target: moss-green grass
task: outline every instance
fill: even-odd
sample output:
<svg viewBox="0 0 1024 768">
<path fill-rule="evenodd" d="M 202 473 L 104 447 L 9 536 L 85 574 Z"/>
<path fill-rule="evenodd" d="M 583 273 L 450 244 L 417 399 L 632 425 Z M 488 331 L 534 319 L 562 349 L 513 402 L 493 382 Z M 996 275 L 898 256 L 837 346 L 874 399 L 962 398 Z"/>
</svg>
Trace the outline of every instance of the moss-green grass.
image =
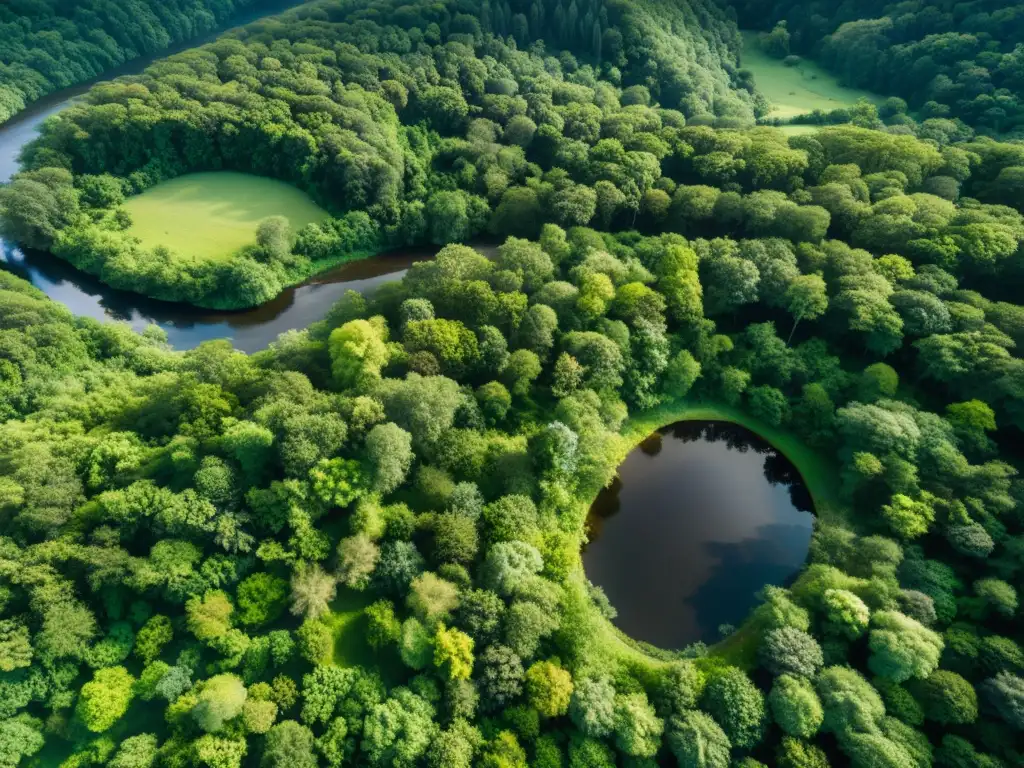
<svg viewBox="0 0 1024 768">
<path fill-rule="evenodd" d="M 846 520 L 849 512 L 838 495 L 839 483 L 838 467 L 833 460 L 808 446 L 795 434 L 786 429 L 772 426 L 736 407 L 720 403 L 678 400 L 633 415 L 624 427 L 617 453 L 619 464 L 638 445 L 657 429 L 684 420 L 716 420 L 736 423 L 763 437 L 792 462 L 801 475 L 812 497 L 817 518 L 826 522 Z M 649 651 L 594 611 L 589 618 L 591 636 L 605 658 L 629 666 L 634 672 L 652 674 L 673 654 L 656 654 Z M 700 663 L 710 667 L 726 663 L 746 668 L 753 667 L 760 630 L 751 620 L 747 620 L 737 631 L 711 649 L 711 655 Z M 579 570 L 582 577 L 581 557 Z"/>
<path fill-rule="evenodd" d="M 743 31 L 744 48 L 741 61 L 742 67 L 753 72 L 756 87 L 771 102 L 773 109 L 768 116 L 785 120 L 820 109 L 827 112 L 838 108 L 852 106 L 859 98 L 866 98 L 876 103 L 881 103 L 881 97 L 867 91 L 841 86 L 837 78 L 812 61 L 804 58 L 798 66 L 792 67 L 785 66 L 781 60 L 770 57 L 762 51 L 758 43 L 757 32 Z"/>
<path fill-rule="evenodd" d="M 295 232 L 306 224 L 326 219 L 329 215 L 303 192 L 288 184 L 274 179 L 233 172 L 211 172 L 185 175 L 159 184 L 125 201 L 124 208 L 130 213 L 133 222 L 127 233 L 139 239 L 146 249 L 164 245 L 179 258 L 218 260 L 229 258 L 241 248 L 255 242 L 255 229 L 261 220 L 273 216 L 286 216 Z"/>
<path fill-rule="evenodd" d="M 343 667 L 360 666 L 369 670 L 377 670 L 388 685 L 400 684 L 406 676 L 406 671 L 394 649 L 385 649 L 378 653 L 371 648 L 366 640 L 367 624 L 365 609 L 372 601 L 371 595 L 339 586 L 338 595 L 331 605 L 331 613 L 322 620 L 330 628 L 333 638 L 332 650 L 329 658 L 324 659 L 324 663 L 333 663 Z"/>
</svg>

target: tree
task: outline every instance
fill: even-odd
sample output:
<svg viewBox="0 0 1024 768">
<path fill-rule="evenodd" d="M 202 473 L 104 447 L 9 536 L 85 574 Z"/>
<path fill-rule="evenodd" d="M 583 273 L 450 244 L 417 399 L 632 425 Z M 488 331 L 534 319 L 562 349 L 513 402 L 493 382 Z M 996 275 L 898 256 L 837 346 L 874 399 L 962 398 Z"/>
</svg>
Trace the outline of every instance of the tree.
<svg viewBox="0 0 1024 768">
<path fill-rule="evenodd" d="M 424 624 L 416 618 L 411 617 L 402 622 L 399 643 L 399 653 L 404 664 L 414 670 L 421 670 L 429 665 L 433 657 L 433 636 Z"/>
<path fill-rule="evenodd" d="M 846 590 L 838 589 L 827 589 L 823 595 L 826 620 L 830 629 L 850 639 L 855 639 L 863 634 L 867 629 L 870 617 L 870 610 L 860 597 Z"/>
<path fill-rule="evenodd" d="M 412 768 L 425 754 L 438 727 L 433 723 L 434 710 L 429 703 L 408 689 L 398 688 L 384 701 L 372 707 L 366 717 L 361 745 L 361 750 L 371 765 Z"/>
<path fill-rule="evenodd" d="M 597 205 L 597 196 L 594 190 L 587 186 L 576 184 L 571 184 L 555 193 L 551 201 L 551 208 L 557 224 L 564 227 L 585 226 L 592 220 L 595 214 Z"/>
<path fill-rule="evenodd" d="M 973 687 L 969 682 L 957 673 L 941 669 L 935 671 L 925 679 L 913 681 L 909 687 L 914 697 L 921 705 L 926 718 L 942 725 L 962 725 L 974 722 L 978 714 L 977 696 Z"/>
<path fill-rule="evenodd" d="M 413 543 L 405 541 L 388 541 L 381 546 L 377 567 L 373 575 L 373 582 L 386 592 L 396 595 L 404 595 L 412 579 L 423 570 L 423 559 Z"/>
<path fill-rule="evenodd" d="M 537 125 L 529 117 L 518 115 L 511 118 L 505 126 L 503 134 L 503 138 L 505 142 L 521 146 L 525 148 L 529 146 L 533 139 L 537 129 Z"/>
<path fill-rule="evenodd" d="M 529 600 L 514 600 L 508 610 L 505 619 L 505 641 L 521 658 L 528 659 L 535 654 L 542 640 L 558 628 L 558 616 L 553 614 L 551 609 Z"/>
<path fill-rule="evenodd" d="M 335 598 L 337 582 L 335 577 L 324 572 L 317 564 L 300 563 L 293 573 L 291 584 L 291 612 L 295 615 L 302 616 L 307 619 L 316 619 L 328 613 L 330 602 Z"/>
<path fill-rule="evenodd" d="M 262 220 L 258 223 L 256 231 L 256 242 L 266 259 L 270 261 L 281 261 L 287 258 L 291 251 L 292 237 L 290 226 L 288 219 L 282 216 L 273 216 Z"/>
<path fill-rule="evenodd" d="M 12 672 L 16 669 L 26 667 L 31 664 L 33 652 L 29 637 L 29 630 L 23 623 L 10 619 L 0 620 L 0 669 L 4 672 Z"/>
<path fill-rule="evenodd" d="M 535 304 L 528 309 L 516 332 L 516 343 L 532 351 L 542 359 L 546 358 L 555 341 L 555 335 L 558 325 L 558 318 L 556 313 L 552 308 L 542 304 Z"/>
<path fill-rule="evenodd" d="M 1002 580 L 989 578 L 976 581 L 973 586 L 975 593 L 987 608 L 1006 618 L 1011 618 L 1016 614 L 1018 606 L 1018 599 L 1016 590 L 1009 584 Z"/>
<path fill-rule="evenodd" d="M 238 611 L 235 618 L 243 624 L 256 625 L 268 623 L 280 616 L 286 606 L 288 595 L 288 582 L 270 574 L 261 572 L 249 576 L 239 584 L 237 591 Z"/>
<path fill-rule="evenodd" d="M 782 740 L 776 755 L 778 768 L 829 768 L 829 762 L 827 757 L 821 749 L 814 745 L 786 735 Z"/>
<path fill-rule="evenodd" d="M 477 679 L 482 705 L 487 711 L 499 711 L 522 693 L 524 673 L 521 660 L 510 648 L 500 645 L 492 645 L 484 650 L 478 657 L 478 675 Z"/>
<path fill-rule="evenodd" d="M 466 634 L 455 628 L 445 628 L 443 624 L 439 624 L 433 641 L 434 655 L 433 659 L 434 665 L 446 671 L 448 680 L 468 680 L 472 672 L 474 640 Z"/>
<path fill-rule="evenodd" d="M 337 548 L 338 560 L 338 581 L 345 586 L 354 589 L 363 590 L 368 586 L 380 556 L 380 549 L 364 532 L 340 540 Z"/>
<path fill-rule="evenodd" d="M 523 291 L 530 295 L 553 277 L 553 263 L 550 257 L 538 243 L 510 236 L 498 249 L 496 262 L 499 268 L 508 270 L 518 275 L 522 280 Z"/>
<path fill-rule="evenodd" d="M 134 694 L 133 687 L 135 680 L 124 667 L 108 667 L 96 671 L 91 681 L 82 686 L 76 706 L 75 714 L 87 729 L 95 733 L 100 733 L 109 729 L 125 714 Z"/>
<path fill-rule="evenodd" d="M 519 397 L 525 397 L 529 394 L 533 381 L 542 373 L 542 366 L 539 358 L 536 353 L 525 349 L 518 349 L 511 354 L 502 373 L 502 378 L 513 395 Z"/>
<path fill-rule="evenodd" d="M 666 393 L 674 397 L 685 397 L 701 374 L 702 369 L 700 363 L 696 361 L 691 353 L 687 350 L 680 350 L 669 362 L 664 374 L 664 389 Z"/>
<path fill-rule="evenodd" d="M 668 723 L 667 732 L 668 745 L 681 768 L 727 768 L 730 764 L 731 741 L 712 717 L 702 711 L 688 710 L 671 718 Z"/>
<path fill-rule="evenodd" d="M 464 242 L 480 231 L 484 226 L 489 209 L 485 200 L 469 194 L 461 190 L 435 192 L 426 201 L 426 216 L 429 223 L 430 241 L 438 245 Z"/>
<path fill-rule="evenodd" d="M 824 714 L 821 703 L 811 684 L 805 679 L 788 675 L 781 675 L 775 681 L 768 699 L 773 718 L 783 731 L 791 736 L 808 739 L 815 734 L 823 722 Z"/>
<path fill-rule="evenodd" d="M 914 678 L 926 678 L 937 668 L 944 645 L 940 636 L 909 617 L 895 611 L 876 611 L 871 618 L 871 629 L 869 637 L 869 647 L 872 651 L 867 665 L 875 674 L 898 683 Z"/>
<path fill-rule="evenodd" d="M 823 731 L 835 734 L 840 736 L 851 730 L 874 730 L 885 713 L 885 707 L 876 689 L 858 672 L 849 667 L 831 666 L 823 670 L 815 680 L 814 684 L 824 710 Z"/>
<path fill-rule="evenodd" d="M 733 745 L 742 748 L 752 747 L 760 741 L 765 723 L 765 706 L 764 697 L 742 670 L 731 666 L 709 681 L 702 702 L 703 706 L 719 723 Z"/>
<path fill-rule="evenodd" d="M 264 768 L 314 768 L 319 764 L 313 751 L 314 739 L 312 732 L 306 727 L 293 720 L 287 720 L 273 726 L 267 734 L 260 765 Z"/>
<path fill-rule="evenodd" d="M 482 739 L 478 731 L 463 720 L 457 720 L 450 728 L 438 732 L 430 746 L 426 757 L 429 768 L 471 768 L 474 754 Z"/>
<path fill-rule="evenodd" d="M 245 686 L 237 676 L 230 674 L 221 674 L 210 678 L 203 683 L 192 711 L 193 718 L 198 726 L 209 733 L 220 731 L 228 721 L 240 714 L 247 698 L 247 692 Z"/>
<path fill-rule="evenodd" d="M 543 209 L 535 191 L 527 187 L 516 186 L 505 190 L 491 218 L 490 229 L 494 233 L 517 237 L 535 237 L 542 224 L 544 217 Z M 526 137 L 519 135 L 520 140 Z M 507 125 L 506 135 L 509 129 Z"/>
<path fill-rule="evenodd" d="M 614 727 L 615 743 L 619 750 L 628 755 L 641 758 L 653 758 L 661 745 L 661 737 L 664 730 L 664 722 L 656 714 L 643 692 L 617 695 L 615 702 Z"/>
<path fill-rule="evenodd" d="M 302 677 L 302 691 L 303 705 L 300 719 L 308 726 L 329 723 L 340 702 L 352 689 L 357 675 L 353 669 L 345 669 L 332 664 L 316 664 L 311 672 Z"/>
<path fill-rule="evenodd" d="M 411 435 L 397 425 L 391 422 L 374 426 L 366 436 L 366 446 L 367 456 L 373 468 L 373 489 L 383 495 L 390 493 L 399 487 L 405 479 L 414 459 Z"/>
<path fill-rule="evenodd" d="M 401 624 L 395 615 L 394 606 L 390 601 L 380 600 L 368 606 L 364 611 L 368 624 L 366 636 L 369 644 L 372 648 L 379 650 L 391 644 L 397 643 L 401 636 Z"/>
<path fill-rule="evenodd" d="M 823 664 L 823 654 L 820 646 L 814 638 L 807 633 L 793 627 L 785 627 L 772 630 L 766 633 L 758 650 L 758 654 L 762 664 L 774 675 L 786 675 L 812 677 Z"/>
<path fill-rule="evenodd" d="M 570 701 L 569 714 L 573 722 L 582 733 L 593 738 L 603 738 L 610 734 L 615 724 L 615 689 L 610 679 L 602 677 L 588 677 L 576 682 Z"/>
<path fill-rule="evenodd" d="M 156 763 L 159 740 L 154 734 L 139 734 L 123 740 L 120 745 L 117 752 L 108 764 L 112 768 L 150 768 Z"/>
<path fill-rule="evenodd" d="M 349 388 L 355 386 L 366 377 L 378 377 L 389 356 L 387 347 L 378 330 L 372 323 L 366 320 L 352 320 L 331 332 L 328 342 L 333 378 L 340 388 Z"/>
<path fill-rule="evenodd" d="M 563 715 L 568 711 L 574 688 L 570 672 L 549 661 L 535 662 L 525 673 L 525 684 L 528 701 L 543 717 L 553 718 Z"/>
<path fill-rule="evenodd" d="M 796 276 L 790 283 L 785 293 L 784 301 L 786 309 L 793 318 L 794 322 L 787 340 L 788 345 L 791 341 L 797 326 L 802 319 L 814 320 L 824 314 L 828 307 L 828 299 L 826 285 L 822 277 L 816 274 Z"/>
<path fill-rule="evenodd" d="M 983 698 L 1006 724 L 1017 730 L 1024 730 L 1024 679 L 1011 673 L 1003 671 L 982 683 L 980 687 Z"/>
<path fill-rule="evenodd" d="M 331 507 L 347 507 L 366 493 L 368 481 L 359 463 L 353 459 L 342 459 L 320 459 L 309 472 L 309 480 L 312 492 L 318 500 Z"/>
<path fill-rule="evenodd" d="M 512 595 L 521 581 L 531 575 L 539 572 L 543 566 L 543 560 L 538 550 L 532 545 L 519 541 L 497 542 L 489 549 L 483 565 L 484 583 L 500 595 Z"/>
<path fill-rule="evenodd" d="M 411 581 L 407 604 L 410 610 L 420 619 L 424 622 L 431 625 L 438 622 L 444 622 L 457 605 L 459 600 L 457 586 L 439 577 L 435 574 L 428 572 L 417 576 Z"/>
<path fill-rule="evenodd" d="M 773 387 L 765 386 L 758 386 L 748 389 L 748 400 L 751 413 L 773 426 L 779 426 L 789 419 L 789 410 L 788 401 L 783 392 Z"/>
</svg>

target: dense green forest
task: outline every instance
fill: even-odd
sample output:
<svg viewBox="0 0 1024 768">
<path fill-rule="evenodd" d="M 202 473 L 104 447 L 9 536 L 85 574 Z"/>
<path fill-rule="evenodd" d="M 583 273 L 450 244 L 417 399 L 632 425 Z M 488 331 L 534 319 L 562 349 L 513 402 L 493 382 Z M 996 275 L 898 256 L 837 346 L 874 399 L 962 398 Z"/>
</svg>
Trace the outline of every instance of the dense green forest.
<svg viewBox="0 0 1024 768">
<path fill-rule="evenodd" d="M 1017 590 L 1022 570 L 1022 484 L 992 435 L 1016 435 L 1024 363 L 1011 355 L 1024 309 L 989 301 L 970 289 L 970 271 L 873 255 L 833 239 L 794 247 L 788 240 L 620 236 L 545 224 L 538 242 L 510 237 L 492 261 L 456 244 L 368 299 L 351 292 L 322 322 L 249 357 L 215 341 L 183 354 L 165 350 L 160 337 L 75 318 L 15 278 L 4 279 L 3 533 L 2 754 L 7 765 L 34 754 L 45 764 L 129 766 L 653 766 L 657 758 L 683 767 L 1020 765 L 1024 660 Z M 608 604 L 585 580 L 578 557 L 587 505 L 623 455 L 619 429 L 646 410 L 693 397 L 739 405 L 766 423 L 788 427 L 841 466 L 841 504 L 821 512 L 806 571 L 791 589 L 767 588 L 736 653 L 721 654 L 698 645 L 674 653 L 632 645 L 607 626 Z"/>
<path fill-rule="evenodd" d="M 479 19 L 456 4 L 359 3 L 337 0 L 304 6 L 280 18 L 253 24 L 210 45 L 155 64 L 142 75 L 94 87 L 85 104 L 63 111 L 25 155 L 30 169 L 10 191 L 31 198 L 8 203 L 7 233 L 32 247 L 49 249 L 113 285 L 168 299 L 222 307 L 250 306 L 267 300 L 333 254 L 426 241 L 441 243 L 468 239 L 485 229 L 535 235 L 546 217 L 564 225 L 586 224 L 597 215 L 607 226 L 634 218 L 661 175 L 660 162 L 677 151 L 684 160 L 690 148 L 677 135 L 684 124 L 753 124 L 751 93 L 731 90 L 727 71 L 738 36 L 713 7 L 652 4 L 647 11 L 628 3 L 534 4 L 528 18 L 505 5 L 485 5 Z M 259 238 L 276 244 L 226 262 L 170 267 L 164 253 L 147 251 L 122 232 L 131 219 L 115 209 L 125 196 L 191 170 L 246 170 L 296 183 L 341 217 L 332 225 Z M 567 46 L 556 59 L 538 39 L 547 14 Z M 542 169 L 555 166 L 568 172 L 545 183 Z M 53 166 L 70 169 L 76 178 L 41 169 Z M 52 215 L 37 215 L 39 205 L 52 209 Z M 55 209 L 41 195 L 63 201 Z M 665 191 L 651 198 L 659 206 Z"/>
<path fill-rule="evenodd" d="M 997 0 L 958 2 L 951 0 L 911 0 L 904 2 L 869 0 L 854 3 L 829 0 L 802 2 L 795 0 L 733 0 L 741 26 L 763 29 L 765 48 L 780 58 L 792 55 L 810 55 L 838 74 L 843 82 L 907 100 L 922 117 L 958 118 L 973 126 L 995 133 L 1024 135 L 1024 8 L 1020 3 Z"/>
<path fill-rule="evenodd" d="M 297 276 L 347 253 L 429 241 L 443 249 L 367 297 L 351 291 L 319 322 L 246 356 L 224 339 L 174 352 L 161 332 L 80 318 L 17 278 L 0 271 L 0 766 L 147 768 L 526 768 L 841 768 L 1008 768 L 1024 764 L 1024 482 L 1019 475 L 1024 409 L 1024 193 L 1024 144 L 979 136 L 957 115 L 909 116 L 907 105 L 859 106 L 849 122 L 797 137 L 753 123 L 766 107 L 737 62 L 738 30 L 715 3 L 322 0 L 152 65 L 143 74 L 100 85 L 49 123 L 23 156 L 24 170 L 0 192 L 2 234 L 57 254 L 115 286 L 194 303 L 235 307 L 266 301 Z M 626 637 L 611 624 L 616 608 L 581 568 L 587 509 L 633 444 L 629 435 L 695 403 L 739 409 L 767 429 L 781 430 L 832 463 L 836 488 L 820 502 L 806 567 L 789 587 L 766 587 L 748 620 L 719 645 L 660 650 Z M 239 170 L 284 180 L 310 193 L 334 218 L 291 233 L 280 218 L 264 219 L 251 246 L 222 264 L 177 262 L 128 238 L 125 197 L 191 171 Z M 490 259 L 461 243 L 483 235 L 501 243 Z"/>
<path fill-rule="evenodd" d="M 242 8 L 260 4 L 260 0 L 6 0 L 0 6 L 0 125 L 29 104 L 54 91 L 92 79 L 117 66 L 138 57 L 155 54 L 173 45 L 211 33 L 227 21 Z"/>
<path fill-rule="evenodd" d="M 464 13 L 458 3 L 411 6 L 388 1 L 369 6 L 331 0 L 244 28 L 214 43 L 151 66 L 145 74 L 94 87 L 85 103 L 62 112 L 25 153 L 27 169 L 0 198 L 4 229 L 11 238 L 55 253 L 112 285 L 162 298 L 218 307 L 255 306 L 341 254 L 426 242 L 466 241 L 485 233 L 534 237 L 542 224 L 705 234 L 736 232 L 808 242 L 836 236 L 865 247 L 942 265 L 963 255 L 1004 289 L 1018 276 L 1001 274 L 1015 249 L 1020 220 L 1011 210 L 979 206 L 973 200 L 1023 206 L 1024 146 L 977 138 L 962 122 L 934 117 L 917 124 L 900 111 L 885 126 L 874 106 L 864 105 L 852 126 L 791 139 L 768 129 L 747 129 L 761 105 L 750 90 L 729 90 L 728 64 L 736 29 L 694 10 L 614 4 L 586 8 L 575 36 L 567 24 L 553 24 L 580 56 L 563 49 L 556 57 L 535 39 L 526 14 Z M 118 208 L 126 196 L 186 172 L 224 169 L 250 172 L 286 180 L 310 193 L 339 218 L 294 233 L 275 220 L 262 227 L 255 245 L 232 260 L 175 263 L 162 249 L 146 250 L 126 232 L 131 216 Z M 701 34 L 667 35 L 663 25 L 685 32 L 697 21 Z M 541 5 L 536 5 L 534 28 L 546 27 Z M 850 167 L 821 177 L 825 165 Z M 551 19 L 567 17 L 554 2 Z M 957 209 L 961 194 L 973 199 Z"/>
</svg>

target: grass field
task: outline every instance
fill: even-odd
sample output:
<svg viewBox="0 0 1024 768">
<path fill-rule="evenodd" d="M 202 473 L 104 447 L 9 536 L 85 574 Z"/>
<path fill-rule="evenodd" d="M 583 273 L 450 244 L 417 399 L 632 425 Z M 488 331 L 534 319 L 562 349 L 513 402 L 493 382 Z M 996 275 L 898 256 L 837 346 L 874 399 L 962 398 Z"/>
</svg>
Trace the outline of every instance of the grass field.
<svg viewBox="0 0 1024 768">
<path fill-rule="evenodd" d="M 834 76 L 810 60 L 804 58 L 797 67 L 786 67 L 782 62 L 763 53 L 757 41 L 757 32 L 743 31 L 744 46 L 742 57 L 742 67 L 753 72 L 757 89 L 766 96 L 774 107 L 769 116 L 786 120 L 819 109 L 826 111 L 852 105 L 862 97 L 877 103 L 881 103 L 882 98 L 867 91 L 841 86 Z"/>
<path fill-rule="evenodd" d="M 301 191 L 286 183 L 268 178 L 232 172 L 213 172 L 186 175 L 160 184 L 127 200 L 124 206 L 131 215 L 133 223 L 128 232 L 139 239 L 146 248 L 165 246 L 180 257 L 217 260 L 228 258 L 242 247 L 253 243 L 257 224 L 267 217 L 278 215 L 289 218 L 294 232 L 309 223 L 325 219 L 329 215 Z"/>
</svg>

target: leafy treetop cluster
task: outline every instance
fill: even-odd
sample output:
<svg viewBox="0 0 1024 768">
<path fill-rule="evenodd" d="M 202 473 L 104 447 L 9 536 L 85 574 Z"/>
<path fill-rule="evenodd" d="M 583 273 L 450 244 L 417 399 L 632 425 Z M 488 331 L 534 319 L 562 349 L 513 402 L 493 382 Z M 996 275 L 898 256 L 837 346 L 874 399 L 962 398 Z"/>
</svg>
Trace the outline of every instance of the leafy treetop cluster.
<svg viewBox="0 0 1024 768">
<path fill-rule="evenodd" d="M 994 0 L 937 3 L 920 0 L 899 3 L 877 0 L 853 4 L 827 0 L 812 2 L 744 0 L 733 3 L 741 25 L 765 30 L 765 49 L 779 58 L 797 54 L 811 55 L 838 74 L 843 83 L 903 98 L 925 118 L 958 118 L 986 132 L 1018 134 L 1024 126 L 1024 12 L 1018 4 Z"/>
<path fill-rule="evenodd" d="M 73 317 L 12 276 L 3 280 L 5 421 L 0 427 L 2 487 L 0 697 L 5 762 L 63 754 L 66 766 L 306 766 L 635 765 L 730 766 L 1014 765 L 1021 761 L 1023 662 L 1017 589 L 1022 568 L 1021 481 L 991 436 L 1018 416 L 1002 389 L 1021 373 L 1005 328 L 1020 308 L 987 301 L 939 266 L 872 254 L 832 239 L 797 248 L 785 240 L 623 235 L 545 224 L 537 242 L 509 237 L 492 260 L 456 244 L 368 298 L 350 292 L 322 322 L 249 357 L 218 340 L 182 354 L 167 350 L 160 336 Z M 584 581 L 579 556 L 588 501 L 611 477 L 624 448 L 619 432 L 632 412 L 696 397 L 739 405 L 767 423 L 791 429 L 839 463 L 846 520 L 834 509 L 816 527 L 809 568 L 790 590 L 771 588 L 743 630 L 749 652 L 729 656 L 701 647 L 652 655 L 610 631 L 606 601 Z M 354 604 L 358 619 L 354 646 L 345 609 Z"/>
<path fill-rule="evenodd" d="M 0 124 L 15 115 L 29 104 L 50 93 L 96 77 L 129 60 L 159 52 L 177 43 L 200 37 L 215 30 L 254 0 L 120 0 L 116 3 L 99 0 L 77 0 L 73 2 L 58 0 L 11 0 L 0 5 Z"/>
<path fill-rule="evenodd" d="M 692 102 L 693 86 L 656 90 L 645 72 L 665 70 L 668 54 L 659 46 L 603 45 L 602 59 L 583 64 L 565 49 L 556 59 L 537 41 L 522 51 L 515 40 L 490 33 L 505 13 L 470 17 L 457 6 L 379 6 L 355 10 L 335 0 L 250 26 L 211 45 L 152 66 L 145 75 L 94 88 L 87 103 L 64 112 L 26 152 L 27 169 L 0 197 L 4 231 L 33 247 L 48 248 L 113 285 L 169 299 L 218 306 L 258 305 L 321 264 L 353 252 L 412 243 L 465 241 L 483 232 L 536 238 L 543 223 L 707 235 L 732 233 L 816 243 L 827 237 L 949 269 L 962 262 L 1009 295 L 1021 225 L 1019 216 L 1001 205 L 1022 205 L 1017 182 L 1024 160 L 1020 146 L 962 133 L 951 120 L 924 121 L 915 137 L 892 125 L 884 131 L 842 127 L 790 139 L 770 129 L 741 130 L 703 126 L 706 106 Z M 131 218 L 119 207 L 126 195 L 180 173 L 229 167 L 279 177 L 300 185 L 342 216 L 293 234 L 280 221 L 268 220 L 257 233 L 257 244 L 228 261 L 173 261 L 163 249 L 144 250 L 123 232 Z M 660 105 L 654 98 L 677 100 L 687 92 L 677 110 Z M 594 15 L 599 21 L 616 11 L 603 7 Z M 646 84 L 625 84 L 642 75 Z"/>
<path fill-rule="evenodd" d="M 656 4 L 647 10 L 616 3 L 539 3 L 519 14 L 506 4 L 472 14 L 469 5 L 383 2 L 370 5 L 330 0 L 246 27 L 212 44 L 155 64 L 142 75 L 94 87 L 83 104 L 66 109 L 25 153 L 27 168 L 36 173 L 52 167 L 72 170 L 74 179 L 47 170 L 45 178 L 28 176 L 13 185 L 29 198 L 7 204 L 7 234 L 32 247 L 49 249 L 115 286 L 163 298 L 222 307 L 249 306 L 267 300 L 315 264 L 347 252 L 413 243 L 461 241 L 488 227 L 536 236 L 548 201 L 559 224 L 584 224 L 596 217 L 594 183 L 604 178 L 601 218 L 610 219 L 621 207 L 639 208 L 642 195 L 661 176 L 660 160 L 670 154 L 685 121 L 752 123 L 749 93 L 731 91 L 725 68 L 730 56 L 730 27 L 706 8 Z M 147 251 L 125 233 L 131 216 L 117 209 L 124 197 L 185 172 L 220 169 L 247 171 L 297 184 L 338 215 L 351 211 L 365 214 L 277 238 L 281 248 L 263 248 L 228 261 L 170 264 L 163 250 Z M 616 140 L 603 146 L 604 174 L 576 172 L 575 167 L 603 137 Z M 548 53 L 540 37 L 548 17 L 563 31 L 556 36 L 567 48 Z M 542 196 L 521 188 L 541 182 L 545 169 L 567 167 L 573 176 L 553 178 Z M 600 50 L 591 50 L 591 38 L 572 31 L 593 26 Z"/>
</svg>

